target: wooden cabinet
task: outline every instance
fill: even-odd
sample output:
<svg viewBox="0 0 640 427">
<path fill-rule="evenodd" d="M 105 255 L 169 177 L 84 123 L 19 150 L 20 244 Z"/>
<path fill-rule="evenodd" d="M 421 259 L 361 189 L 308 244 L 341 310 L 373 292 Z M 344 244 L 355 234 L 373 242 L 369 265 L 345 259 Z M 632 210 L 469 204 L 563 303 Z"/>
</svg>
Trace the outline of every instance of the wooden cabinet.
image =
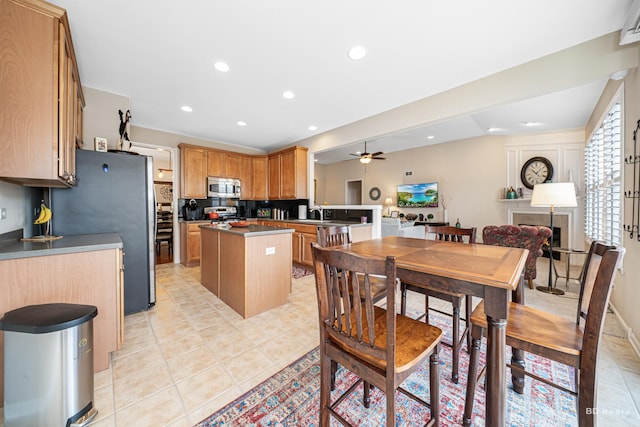
<svg viewBox="0 0 640 427">
<path fill-rule="evenodd" d="M 200 226 L 202 222 L 190 223 L 180 222 L 180 259 L 182 264 L 188 267 L 196 266 L 200 264 L 201 246 Z"/>
<path fill-rule="evenodd" d="M 317 242 L 317 226 L 312 225 L 293 223 L 285 223 L 284 227 L 296 229 L 292 236 L 292 261 L 299 264 L 309 267 L 313 267 L 313 262 L 311 248 L 311 242 Z"/>
<path fill-rule="evenodd" d="M 252 199 L 257 200 L 264 200 L 268 198 L 268 175 L 267 171 L 268 167 L 268 160 L 267 156 L 254 156 L 252 159 Z"/>
<path fill-rule="evenodd" d="M 181 169 L 180 173 L 181 177 L 181 198 L 192 198 L 203 199 L 207 198 L 207 170 L 208 154 L 205 148 L 180 144 L 180 159 Z"/>
<path fill-rule="evenodd" d="M 241 172 L 241 155 L 236 153 L 212 150 L 207 150 L 207 159 L 206 176 L 211 176 L 231 178 L 240 178 Z"/>
<path fill-rule="evenodd" d="M 0 178 L 30 186 L 69 187 L 75 183 L 75 147 L 82 144 L 82 114 L 84 100 L 67 17 L 65 10 L 45 2 L 29 0 L 0 0 L 0 27 L 3 35 L 0 39 L 0 55 L 3 65 L 0 69 L 0 92 L 3 98 L 0 107 L 0 131 Z"/>
<path fill-rule="evenodd" d="M 98 316 L 93 319 L 93 345 L 94 371 L 98 372 L 109 368 L 110 352 L 119 349 L 123 341 L 124 321 L 122 269 L 122 250 L 118 248 L 110 249 L 11 259 L 0 261 L 0 314 L 26 306 L 56 302 L 62 302 L 74 304 L 88 304 L 96 306 L 98 310 Z M 3 337 L 0 331 L 0 401 L 3 401 Z"/>
<path fill-rule="evenodd" d="M 240 175 L 239 177 L 241 181 L 241 199 L 249 200 L 253 198 L 253 186 L 252 169 L 253 171 L 252 156 L 241 156 L 240 165 Z"/>
<path fill-rule="evenodd" d="M 308 149 L 304 147 L 294 147 L 275 153 L 268 155 L 269 174 L 269 199 L 300 199 L 307 198 L 307 153 Z"/>
</svg>

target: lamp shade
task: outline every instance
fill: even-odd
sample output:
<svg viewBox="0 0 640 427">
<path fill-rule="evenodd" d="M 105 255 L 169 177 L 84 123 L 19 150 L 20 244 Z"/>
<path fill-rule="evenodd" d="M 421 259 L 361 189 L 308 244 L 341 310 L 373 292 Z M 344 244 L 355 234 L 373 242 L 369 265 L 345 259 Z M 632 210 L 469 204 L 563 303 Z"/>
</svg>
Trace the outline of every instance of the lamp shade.
<svg viewBox="0 0 640 427">
<path fill-rule="evenodd" d="M 384 202 L 386 206 L 387 204 L 388 206 L 393 204 L 393 199 L 391 197 L 387 197 L 389 198 L 386 198 Z"/>
<path fill-rule="evenodd" d="M 534 186 L 531 202 L 531 206 L 538 207 L 576 207 L 577 203 L 574 184 L 570 182 L 565 183 L 548 183 L 538 184 Z"/>
</svg>

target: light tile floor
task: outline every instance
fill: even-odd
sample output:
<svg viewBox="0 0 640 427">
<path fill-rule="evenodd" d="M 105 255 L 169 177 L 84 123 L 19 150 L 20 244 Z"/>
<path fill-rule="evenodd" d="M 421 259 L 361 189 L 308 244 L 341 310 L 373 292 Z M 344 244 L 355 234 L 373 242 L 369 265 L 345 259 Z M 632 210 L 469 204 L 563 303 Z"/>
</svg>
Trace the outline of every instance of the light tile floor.
<svg viewBox="0 0 640 427">
<path fill-rule="evenodd" d="M 316 299 L 313 276 L 295 280 L 287 305 L 245 320 L 199 284 L 199 268 L 186 268 L 180 265 L 165 264 L 157 266 L 157 304 L 153 309 L 125 317 L 125 341 L 122 349 L 113 353 L 110 368 L 95 375 L 95 404 L 99 411 L 98 420 L 91 426 L 192 426 L 281 369 L 316 346 L 318 339 Z M 619 331 L 611 314 L 607 320 L 607 329 L 615 335 L 605 335 L 600 351 L 598 417 L 601 426 L 640 426 L 640 361 L 626 339 L 615 336 Z M 575 293 L 560 298 L 527 289 L 525 298 L 528 304 L 557 312 L 573 318 L 576 301 Z M 423 306 L 423 297 L 410 293 L 409 306 L 418 309 Z M 537 285 L 545 283 L 546 271 L 543 264 L 538 271 Z M 569 291 L 574 292 L 578 285 L 571 283 Z M 559 280 L 559 286 L 564 287 L 564 282 Z M 441 309 L 450 305 L 443 303 Z"/>
</svg>

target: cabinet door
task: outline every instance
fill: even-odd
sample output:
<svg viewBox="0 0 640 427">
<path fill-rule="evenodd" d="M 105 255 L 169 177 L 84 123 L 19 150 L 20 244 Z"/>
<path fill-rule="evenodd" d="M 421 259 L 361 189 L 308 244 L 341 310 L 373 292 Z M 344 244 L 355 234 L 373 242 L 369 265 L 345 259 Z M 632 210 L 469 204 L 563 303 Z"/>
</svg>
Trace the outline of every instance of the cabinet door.
<svg viewBox="0 0 640 427">
<path fill-rule="evenodd" d="M 204 199 L 207 195 L 206 187 L 207 155 L 204 149 L 188 147 L 181 147 L 181 188 L 182 198 L 195 198 Z"/>
<path fill-rule="evenodd" d="M 280 154 L 280 198 L 285 199 L 292 199 L 296 198 L 296 152 L 293 150 L 287 151 Z"/>
<path fill-rule="evenodd" d="M 200 262 L 201 240 L 200 231 L 194 232 L 190 231 L 188 234 L 187 251 L 187 265 L 196 265 Z"/>
<path fill-rule="evenodd" d="M 215 151 L 207 151 L 207 176 L 211 176 L 222 177 L 223 175 L 223 153 Z"/>
<path fill-rule="evenodd" d="M 267 158 L 266 156 L 252 157 L 252 182 L 253 186 L 252 197 L 255 200 L 263 200 L 268 198 L 268 191 Z"/>
<path fill-rule="evenodd" d="M 224 153 L 224 176 L 228 178 L 240 178 L 241 172 L 240 174 L 241 166 L 241 155 L 228 153 Z"/>
<path fill-rule="evenodd" d="M 240 167 L 241 193 L 241 199 L 252 199 L 253 193 L 253 187 L 252 172 L 253 168 L 252 163 L 252 156 L 241 156 Z"/>
<path fill-rule="evenodd" d="M 301 250 L 302 238 L 303 234 L 295 232 L 293 233 L 292 234 L 292 261 L 296 263 L 301 263 L 302 261 Z"/>
<path fill-rule="evenodd" d="M 300 256 L 301 258 L 299 262 L 304 265 L 311 267 L 313 266 L 313 257 L 311 247 L 311 243 L 317 242 L 317 236 L 313 234 L 301 233 L 301 239 Z"/>
<path fill-rule="evenodd" d="M 272 200 L 280 199 L 280 181 L 281 177 L 280 156 L 278 155 L 268 157 L 269 181 L 268 185 L 269 187 L 268 198 Z"/>
</svg>

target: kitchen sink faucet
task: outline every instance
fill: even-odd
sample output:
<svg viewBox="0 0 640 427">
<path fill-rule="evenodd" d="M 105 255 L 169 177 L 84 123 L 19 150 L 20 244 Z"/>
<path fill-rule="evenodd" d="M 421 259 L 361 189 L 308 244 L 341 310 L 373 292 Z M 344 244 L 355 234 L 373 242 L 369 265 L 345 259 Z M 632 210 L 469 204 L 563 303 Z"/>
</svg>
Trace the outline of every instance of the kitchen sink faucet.
<svg viewBox="0 0 640 427">
<path fill-rule="evenodd" d="M 319 206 L 313 206 L 309 209 L 309 213 L 310 212 L 318 211 L 320 215 L 320 221 L 323 221 L 323 208 Z"/>
</svg>

